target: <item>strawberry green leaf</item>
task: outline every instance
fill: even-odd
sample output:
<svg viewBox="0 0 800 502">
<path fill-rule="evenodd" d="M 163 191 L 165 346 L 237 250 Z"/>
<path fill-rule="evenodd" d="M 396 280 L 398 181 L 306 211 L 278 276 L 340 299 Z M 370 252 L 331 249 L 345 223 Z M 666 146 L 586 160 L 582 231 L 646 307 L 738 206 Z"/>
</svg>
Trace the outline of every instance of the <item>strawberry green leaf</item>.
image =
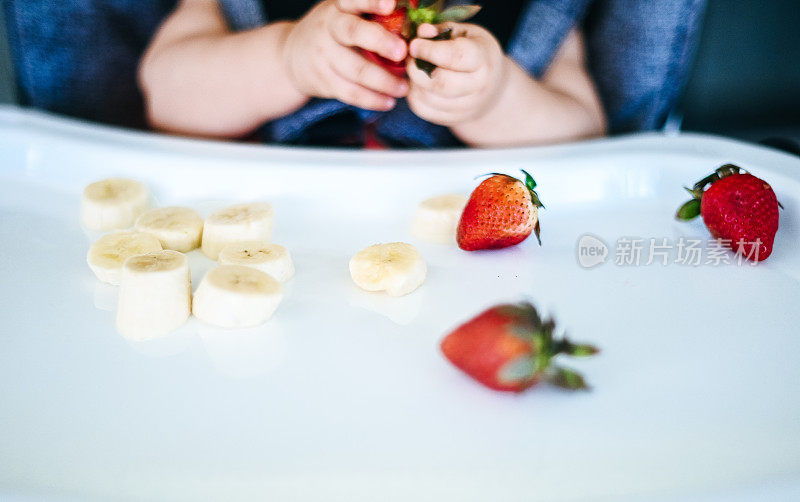
<svg viewBox="0 0 800 502">
<path fill-rule="evenodd" d="M 547 380 L 551 383 L 561 388 L 569 390 L 590 390 L 584 379 L 580 374 L 572 370 L 562 367 L 557 366 L 552 368 L 547 377 Z"/>
<path fill-rule="evenodd" d="M 599 349 L 593 345 L 585 344 L 575 344 L 564 338 L 556 343 L 554 349 L 556 353 L 561 353 L 575 357 L 587 357 L 599 353 Z"/>
<path fill-rule="evenodd" d="M 540 247 L 541 247 L 542 243 L 540 235 L 541 231 L 540 230 L 540 222 L 537 218 L 536 226 L 535 224 L 534 230 L 534 234 Z"/>
<path fill-rule="evenodd" d="M 447 8 L 436 16 L 435 24 L 438 24 L 448 22 L 463 22 L 473 17 L 481 10 L 481 6 L 475 5 L 460 5 Z"/>
<path fill-rule="evenodd" d="M 741 170 L 739 166 L 732 164 L 726 164 L 714 170 L 720 179 L 733 174 L 739 174 Z"/>
<path fill-rule="evenodd" d="M 703 194 L 703 190 L 702 188 L 700 189 L 684 187 L 684 188 L 693 198 L 698 199 L 698 200 L 702 198 Z"/>
<path fill-rule="evenodd" d="M 521 170 L 525 177 L 525 184 L 529 191 L 531 195 L 531 200 L 535 207 L 540 208 L 545 208 L 539 198 L 538 194 L 535 190 L 537 184 L 532 176 L 525 170 Z"/>
<path fill-rule="evenodd" d="M 693 198 L 682 205 L 678 210 L 676 214 L 676 219 L 684 221 L 689 221 L 695 218 L 700 215 L 701 211 L 701 199 Z"/>
<path fill-rule="evenodd" d="M 715 172 L 714 172 L 696 183 L 691 191 L 694 193 L 698 193 L 702 194 L 702 193 L 707 185 L 712 184 L 720 179 L 719 175 Z"/>
<path fill-rule="evenodd" d="M 413 9 L 409 10 L 408 15 L 410 20 L 417 26 L 428 23 L 436 24 L 436 20 L 438 15 L 435 9 L 428 7 L 430 8 L 423 8 Z"/>
<path fill-rule="evenodd" d="M 575 357 L 586 357 L 595 355 L 600 352 L 599 348 L 592 345 L 583 344 L 572 345 L 571 352 L 568 354 Z"/>
<path fill-rule="evenodd" d="M 529 190 L 533 190 L 536 188 L 537 184 L 533 177 L 526 171 L 521 169 L 521 171 L 525 176 L 525 183 Z"/>
</svg>

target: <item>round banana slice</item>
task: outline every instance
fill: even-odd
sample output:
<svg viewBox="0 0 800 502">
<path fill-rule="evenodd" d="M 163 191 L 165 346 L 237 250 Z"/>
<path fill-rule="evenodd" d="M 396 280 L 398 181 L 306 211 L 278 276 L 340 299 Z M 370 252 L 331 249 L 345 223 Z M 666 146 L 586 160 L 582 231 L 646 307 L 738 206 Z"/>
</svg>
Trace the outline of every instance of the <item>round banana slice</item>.
<svg viewBox="0 0 800 502">
<path fill-rule="evenodd" d="M 282 287 L 280 282 L 259 270 L 239 265 L 222 265 L 206 273 L 194 295 L 193 314 L 206 323 L 223 328 L 239 328 L 255 326 L 261 324 L 270 318 L 282 300 Z"/>
<path fill-rule="evenodd" d="M 440 244 L 456 244 L 457 226 L 469 197 L 459 194 L 446 194 L 426 199 L 419 204 L 413 218 L 411 230 L 414 237 L 429 242 Z"/>
<path fill-rule="evenodd" d="M 164 249 L 168 249 L 186 253 L 200 246 L 204 222 L 200 214 L 192 209 L 181 207 L 166 207 L 153 209 L 144 213 L 136 220 L 135 229 L 139 231 L 148 233 L 158 238 Z"/>
<path fill-rule="evenodd" d="M 132 340 L 146 340 L 167 334 L 184 324 L 190 315 L 191 307 L 191 284 L 189 267 L 187 257 L 178 251 L 164 250 L 131 257 L 125 261 L 122 270 L 116 322 L 117 330 L 126 338 Z"/>
<path fill-rule="evenodd" d="M 110 178 L 90 184 L 84 190 L 82 198 L 81 212 L 83 225 L 89 230 L 104 231 L 130 228 L 141 214 L 149 208 L 149 196 L 146 188 L 142 183 L 132 180 L 120 178 Z"/>
<path fill-rule="evenodd" d="M 135 232 L 117 232 L 105 235 L 98 240 L 91 246 L 87 255 L 87 263 L 100 281 L 115 285 L 120 285 L 122 267 L 125 261 L 130 257 L 162 250 L 161 242 L 155 237 L 150 234 Z"/>
<path fill-rule="evenodd" d="M 251 267 L 266 273 L 280 282 L 286 282 L 294 275 L 295 269 L 290 255 L 287 249 L 282 246 L 261 241 L 245 241 L 226 245 L 219 253 L 218 260 L 220 265 L 239 265 Z"/>
<path fill-rule="evenodd" d="M 350 260 L 349 267 L 351 276 L 356 285 L 367 291 L 385 291 L 390 295 L 396 297 L 405 295 L 415 290 L 424 282 L 427 272 L 426 265 L 420 253 L 412 245 L 405 243 L 390 243 L 370 246 L 360 251 Z"/>
<path fill-rule="evenodd" d="M 214 213 L 205 222 L 202 238 L 202 251 L 209 258 L 216 260 L 222 248 L 228 244 L 243 241 L 270 241 L 273 227 L 274 213 L 271 205 L 264 202 L 256 202 L 234 205 Z"/>
</svg>

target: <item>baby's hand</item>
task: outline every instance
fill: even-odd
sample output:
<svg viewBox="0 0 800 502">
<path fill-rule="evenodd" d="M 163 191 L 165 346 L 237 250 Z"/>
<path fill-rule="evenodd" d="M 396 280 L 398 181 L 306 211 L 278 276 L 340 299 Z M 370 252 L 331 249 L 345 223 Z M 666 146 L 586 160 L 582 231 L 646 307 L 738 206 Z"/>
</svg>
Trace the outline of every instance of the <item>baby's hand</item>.
<svg viewBox="0 0 800 502">
<path fill-rule="evenodd" d="M 293 26 L 285 42 L 284 57 L 290 77 L 298 91 L 309 97 L 333 98 L 364 109 L 387 111 L 395 107 L 395 99 L 405 96 L 409 87 L 406 81 L 393 75 L 378 65 L 367 60 L 354 49 L 358 48 L 373 52 L 393 61 L 403 61 L 407 55 L 407 46 L 404 40 L 375 23 L 361 18 L 362 13 L 389 14 L 395 9 L 396 0 L 326 0 L 318 4 Z"/>
<path fill-rule="evenodd" d="M 427 121 L 444 126 L 452 126 L 479 118 L 496 102 L 502 90 L 508 62 L 499 43 L 491 33 L 476 24 L 446 23 L 439 26 L 424 24 L 418 28 L 418 37 L 411 42 L 409 50 L 411 56 L 431 63 L 437 66 L 430 77 L 417 68 L 413 60 L 408 61 L 407 70 L 411 83 L 408 101 L 413 112 Z M 435 41 L 428 39 L 447 29 L 452 29 L 452 40 Z"/>
</svg>

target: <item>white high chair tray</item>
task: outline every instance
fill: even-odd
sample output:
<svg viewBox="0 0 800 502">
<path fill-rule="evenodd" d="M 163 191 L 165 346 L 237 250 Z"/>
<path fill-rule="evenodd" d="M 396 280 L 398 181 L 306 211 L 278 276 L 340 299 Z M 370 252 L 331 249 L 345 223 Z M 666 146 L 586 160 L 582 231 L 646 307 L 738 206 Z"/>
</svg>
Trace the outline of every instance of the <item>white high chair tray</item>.
<svg viewBox="0 0 800 502">
<path fill-rule="evenodd" d="M 710 136 L 649 134 L 560 146 L 489 151 L 381 152 L 283 148 L 186 140 L 96 126 L 7 107 L 0 114 L 0 495 L 5 500 L 255 501 L 590 501 L 751 501 L 800 499 L 800 253 L 800 159 L 765 148 Z M 79 224 L 80 193 L 86 184 L 113 175 L 145 181 L 160 204 L 195 206 L 205 215 L 227 203 L 266 199 L 277 210 L 274 240 L 291 250 L 297 271 L 275 316 L 259 329 L 219 331 L 193 319 L 175 333 L 151 342 L 128 342 L 114 331 L 115 288 L 98 283 L 84 261 L 92 238 Z M 438 343 L 450 329 L 493 304 L 525 299 L 553 315 L 572 339 L 600 345 L 600 356 L 565 363 L 583 373 L 594 389 L 570 394 L 544 386 L 516 396 L 487 390 L 455 369 L 440 353 Z M 727 162 L 735 162 L 771 183 L 784 207 L 772 257 L 754 267 L 724 252 L 729 263 L 690 265 L 675 262 L 679 239 L 709 239 L 702 222 L 677 223 L 672 214 L 687 197 L 682 188 Z M 521 167 L 535 175 L 546 210 L 541 213 L 543 247 L 533 239 L 503 251 L 470 253 L 414 240 L 408 228 L 416 203 L 434 194 L 472 191 L 478 175 L 495 171 L 518 174 Z M 407 241 L 419 248 L 430 269 L 425 285 L 399 300 L 359 290 L 349 279 L 348 259 L 367 244 Z M 578 263 L 578 241 L 585 233 L 597 236 L 609 246 L 606 262 L 588 270 Z M 643 239 L 640 264 L 616 264 L 625 257 L 620 239 Z M 675 246 L 664 266 L 659 255 L 648 266 L 650 238 Z M 190 254 L 194 287 L 212 264 L 197 251 Z"/>
</svg>

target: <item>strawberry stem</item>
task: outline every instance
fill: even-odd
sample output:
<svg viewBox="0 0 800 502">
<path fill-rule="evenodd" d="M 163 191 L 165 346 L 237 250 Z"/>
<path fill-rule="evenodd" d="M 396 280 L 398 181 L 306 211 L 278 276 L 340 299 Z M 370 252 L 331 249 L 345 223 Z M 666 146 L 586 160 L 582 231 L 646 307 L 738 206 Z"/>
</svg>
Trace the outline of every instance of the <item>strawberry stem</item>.
<svg viewBox="0 0 800 502">
<path fill-rule="evenodd" d="M 480 11 L 482 7 L 475 5 L 457 5 L 443 10 L 444 0 L 421 0 L 416 8 L 412 7 L 408 0 L 404 0 L 408 5 L 406 19 L 407 25 L 403 31 L 407 39 L 416 37 L 419 26 L 426 23 L 437 25 L 447 22 L 462 22 L 472 17 Z M 430 78 L 437 66 L 424 60 L 416 59 L 414 64 Z M 452 30 L 448 29 L 431 39 L 435 41 L 442 40 L 450 40 L 452 36 Z"/>
<path fill-rule="evenodd" d="M 704 193 L 707 187 L 725 177 L 740 173 L 741 168 L 733 164 L 726 164 L 714 170 L 714 172 L 694 184 L 692 189 L 684 187 L 692 197 L 692 199 L 683 204 L 676 212 L 676 219 L 683 221 L 688 221 L 693 219 L 701 214 L 701 201 Z"/>
<path fill-rule="evenodd" d="M 520 304 L 505 306 L 506 314 L 522 321 L 524 328 L 519 335 L 530 342 L 533 350 L 531 358 L 531 370 L 534 375 L 542 375 L 548 381 L 560 387 L 572 390 L 588 388 L 582 376 L 576 372 L 562 367 L 551 365 L 553 358 L 560 354 L 576 357 L 587 357 L 599 353 L 599 349 L 593 345 L 572 343 L 566 336 L 556 340 L 553 335 L 556 327 L 556 322 L 552 318 L 542 319 L 536 308 L 529 301 Z"/>
<path fill-rule="evenodd" d="M 556 341 L 554 345 L 554 354 L 563 353 L 575 357 L 585 357 L 594 355 L 599 353 L 599 349 L 593 345 L 585 344 L 575 344 L 571 342 L 566 338 Z"/>
<path fill-rule="evenodd" d="M 430 78 L 432 78 L 432 73 L 437 67 L 437 66 L 427 61 L 420 59 L 415 59 L 415 63 L 418 69 L 424 72 Z M 448 28 L 429 40 L 449 40 L 452 35 L 452 29 Z"/>
</svg>

